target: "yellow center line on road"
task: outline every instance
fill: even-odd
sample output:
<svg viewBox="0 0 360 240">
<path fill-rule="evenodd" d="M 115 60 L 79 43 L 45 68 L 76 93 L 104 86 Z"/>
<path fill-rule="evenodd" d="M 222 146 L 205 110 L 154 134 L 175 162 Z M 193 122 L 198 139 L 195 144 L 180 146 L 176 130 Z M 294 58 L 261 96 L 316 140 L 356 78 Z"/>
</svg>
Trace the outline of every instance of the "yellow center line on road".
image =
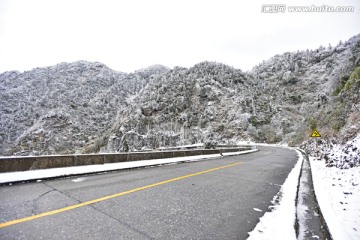
<svg viewBox="0 0 360 240">
<path fill-rule="evenodd" d="M 232 167 L 242 163 L 242 162 L 235 163 L 202 171 L 182 176 L 170 179 L 152 184 L 144 186 L 130 190 L 107 196 L 95 199 L 81 203 L 62 208 L 27 217 L 18 219 L 3 223 L 0 223 L 0 228 L 2 228 L 25 222 L 44 217 L 60 213 L 74 209 L 100 202 L 125 195 L 139 191 L 147 189 L 161 185 L 188 178 L 215 171 L 226 168 Z"/>
</svg>

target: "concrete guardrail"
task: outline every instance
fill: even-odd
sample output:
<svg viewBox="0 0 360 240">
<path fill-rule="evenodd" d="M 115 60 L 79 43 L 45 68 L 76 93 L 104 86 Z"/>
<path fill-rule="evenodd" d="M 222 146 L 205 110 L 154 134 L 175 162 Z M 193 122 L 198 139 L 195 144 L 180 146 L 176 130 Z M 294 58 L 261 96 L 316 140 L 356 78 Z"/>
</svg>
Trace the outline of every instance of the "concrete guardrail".
<svg viewBox="0 0 360 240">
<path fill-rule="evenodd" d="M 223 148 L 219 149 L 208 149 L 186 150 L 164 151 L 141 152 L 121 153 L 84 154 L 80 155 L 60 155 L 38 156 L 0 157 L 0 173 L 9 172 L 24 171 L 42 169 L 67 167 L 113 163 L 134 161 L 158 159 L 192 156 L 197 155 L 219 154 L 227 152 L 236 152 L 254 149 L 251 145 L 250 147 Z"/>
</svg>

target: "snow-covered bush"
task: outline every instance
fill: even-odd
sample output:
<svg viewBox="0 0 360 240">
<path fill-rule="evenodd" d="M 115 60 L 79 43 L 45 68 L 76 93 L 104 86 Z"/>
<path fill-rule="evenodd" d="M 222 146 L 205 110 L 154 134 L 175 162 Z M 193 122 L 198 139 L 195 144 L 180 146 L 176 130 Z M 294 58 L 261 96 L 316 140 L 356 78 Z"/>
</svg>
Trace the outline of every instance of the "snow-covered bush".
<svg viewBox="0 0 360 240">
<path fill-rule="evenodd" d="M 302 147 L 309 155 L 315 157 L 319 160 L 324 160 L 327 167 L 336 167 L 344 169 L 354 167 L 360 166 L 360 133 L 353 139 L 348 141 L 344 144 L 340 144 L 336 139 L 313 139 L 303 144 Z"/>
</svg>

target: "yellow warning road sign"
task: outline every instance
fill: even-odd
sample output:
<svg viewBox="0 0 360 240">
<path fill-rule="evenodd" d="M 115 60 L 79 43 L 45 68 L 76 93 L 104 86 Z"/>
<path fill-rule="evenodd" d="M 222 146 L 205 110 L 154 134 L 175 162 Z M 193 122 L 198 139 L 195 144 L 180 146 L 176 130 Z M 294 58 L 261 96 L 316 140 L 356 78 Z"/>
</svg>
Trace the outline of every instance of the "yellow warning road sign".
<svg viewBox="0 0 360 240">
<path fill-rule="evenodd" d="M 312 132 L 311 137 L 321 137 L 320 133 L 316 130 L 312 130 L 314 131 Z"/>
</svg>

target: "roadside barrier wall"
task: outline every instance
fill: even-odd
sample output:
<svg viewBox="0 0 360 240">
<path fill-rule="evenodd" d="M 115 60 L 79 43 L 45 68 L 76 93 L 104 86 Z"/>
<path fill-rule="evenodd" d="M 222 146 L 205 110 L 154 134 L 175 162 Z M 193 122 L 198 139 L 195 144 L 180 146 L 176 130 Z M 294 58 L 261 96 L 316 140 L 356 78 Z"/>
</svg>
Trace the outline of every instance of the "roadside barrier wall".
<svg viewBox="0 0 360 240">
<path fill-rule="evenodd" d="M 0 173 L 8 172 L 23 171 L 42 169 L 67 167 L 113 163 L 134 161 L 147 160 L 181 157 L 200 155 L 219 154 L 227 152 L 237 152 L 255 149 L 251 146 L 247 146 L 245 147 L 210 149 L 185 150 L 165 151 L 137 152 L 125 153 L 110 153 L 92 154 L 70 155 L 53 155 L 45 156 L 1 157 L 0 160 Z"/>
</svg>

